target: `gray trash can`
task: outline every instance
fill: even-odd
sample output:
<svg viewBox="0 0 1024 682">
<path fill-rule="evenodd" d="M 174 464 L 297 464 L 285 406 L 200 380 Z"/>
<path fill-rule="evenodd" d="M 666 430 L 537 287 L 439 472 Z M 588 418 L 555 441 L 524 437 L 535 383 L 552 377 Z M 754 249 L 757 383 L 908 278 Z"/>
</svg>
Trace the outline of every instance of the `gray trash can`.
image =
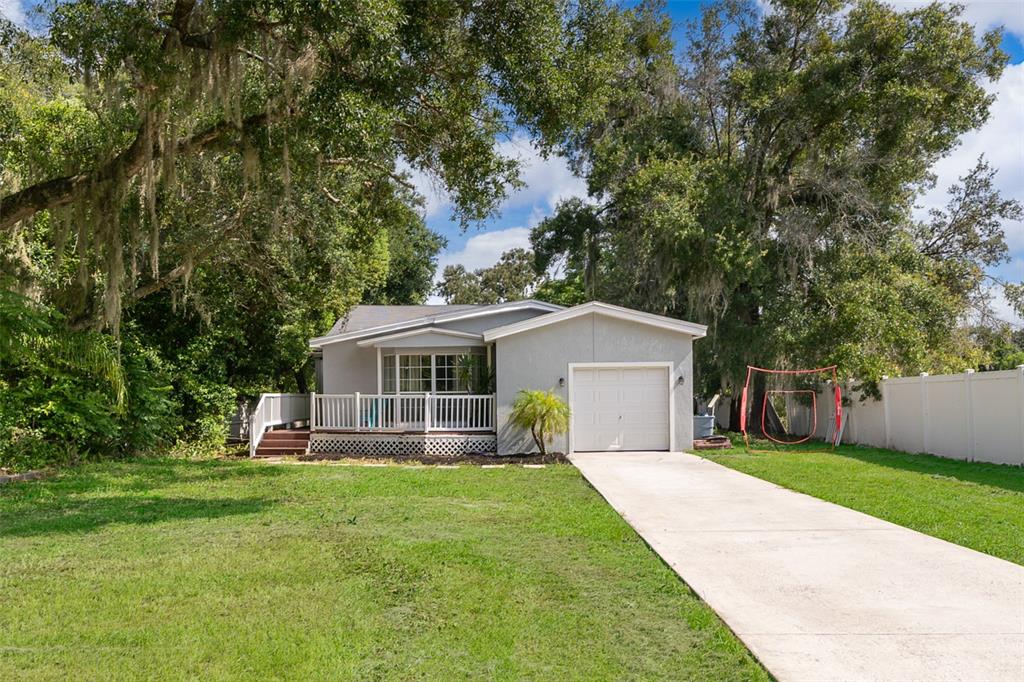
<svg viewBox="0 0 1024 682">
<path fill-rule="evenodd" d="M 694 426 L 693 430 L 694 438 L 706 438 L 713 435 L 715 417 L 712 415 L 695 415 L 693 418 Z"/>
</svg>

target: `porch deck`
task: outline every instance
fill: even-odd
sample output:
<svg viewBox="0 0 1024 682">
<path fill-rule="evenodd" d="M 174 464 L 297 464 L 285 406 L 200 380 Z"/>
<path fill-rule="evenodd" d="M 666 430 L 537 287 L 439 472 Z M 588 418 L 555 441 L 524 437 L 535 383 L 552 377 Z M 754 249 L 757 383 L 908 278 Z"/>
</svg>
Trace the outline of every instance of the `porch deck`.
<svg viewBox="0 0 1024 682">
<path fill-rule="evenodd" d="M 264 394 L 252 414 L 250 428 L 250 455 L 255 457 L 266 434 L 274 427 L 308 423 L 308 452 L 367 454 L 430 454 L 449 455 L 493 452 L 496 447 L 494 395 L 448 394 L 312 394 Z"/>
</svg>

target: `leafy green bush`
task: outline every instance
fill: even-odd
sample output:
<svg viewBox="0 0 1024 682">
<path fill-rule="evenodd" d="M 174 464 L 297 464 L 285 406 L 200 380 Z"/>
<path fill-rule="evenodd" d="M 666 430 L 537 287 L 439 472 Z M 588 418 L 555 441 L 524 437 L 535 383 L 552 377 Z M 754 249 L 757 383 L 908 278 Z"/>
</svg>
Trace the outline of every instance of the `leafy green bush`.
<svg viewBox="0 0 1024 682">
<path fill-rule="evenodd" d="M 509 419 L 511 423 L 525 429 L 529 429 L 536 445 L 542 455 L 546 455 L 545 443 L 553 440 L 554 435 L 564 433 L 568 430 L 570 413 L 570 408 L 561 398 L 552 392 L 537 390 L 521 390 L 517 396 Z"/>
<path fill-rule="evenodd" d="M 123 450 L 128 453 L 134 453 L 159 449 L 172 445 L 182 434 L 183 420 L 181 416 L 181 404 L 175 395 L 167 367 L 155 349 L 144 347 L 133 334 L 126 337 L 122 346 L 122 359 L 127 386 L 127 407 L 120 436 Z"/>
<path fill-rule="evenodd" d="M 83 459 L 132 454 L 172 443 L 180 431 L 179 406 L 170 394 L 171 384 L 156 354 L 140 345 L 129 332 L 119 341 L 109 335 L 92 332 L 67 330 L 56 313 L 12 292 L 0 291 L 0 434 L 0 466 L 18 469 L 72 464 Z"/>
</svg>

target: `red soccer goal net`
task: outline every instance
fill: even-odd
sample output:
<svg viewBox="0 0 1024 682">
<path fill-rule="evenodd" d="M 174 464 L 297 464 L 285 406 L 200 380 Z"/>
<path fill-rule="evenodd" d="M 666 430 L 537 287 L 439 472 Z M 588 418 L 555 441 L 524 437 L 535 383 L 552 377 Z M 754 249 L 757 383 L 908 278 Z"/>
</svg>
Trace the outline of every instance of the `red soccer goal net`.
<svg viewBox="0 0 1024 682">
<path fill-rule="evenodd" d="M 835 365 L 821 368 L 794 370 L 775 370 L 749 366 L 741 398 L 740 429 L 749 447 L 750 436 L 763 437 L 773 442 L 788 445 L 805 442 L 817 436 L 835 445 L 839 443 L 842 421 L 842 396 Z"/>
</svg>

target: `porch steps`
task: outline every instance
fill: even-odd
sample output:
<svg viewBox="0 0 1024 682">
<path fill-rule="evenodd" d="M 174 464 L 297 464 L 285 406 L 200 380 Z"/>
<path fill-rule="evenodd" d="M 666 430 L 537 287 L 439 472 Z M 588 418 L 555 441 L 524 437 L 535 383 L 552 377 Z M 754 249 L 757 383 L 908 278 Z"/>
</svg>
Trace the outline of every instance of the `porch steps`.
<svg viewBox="0 0 1024 682">
<path fill-rule="evenodd" d="M 276 457 L 280 456 L 306 453 L 310 437 L 309 429 L 280 429 L 266 432 L 258 445 L 255 455 L 257 458 L 266 457 Z"/>
</svg>

